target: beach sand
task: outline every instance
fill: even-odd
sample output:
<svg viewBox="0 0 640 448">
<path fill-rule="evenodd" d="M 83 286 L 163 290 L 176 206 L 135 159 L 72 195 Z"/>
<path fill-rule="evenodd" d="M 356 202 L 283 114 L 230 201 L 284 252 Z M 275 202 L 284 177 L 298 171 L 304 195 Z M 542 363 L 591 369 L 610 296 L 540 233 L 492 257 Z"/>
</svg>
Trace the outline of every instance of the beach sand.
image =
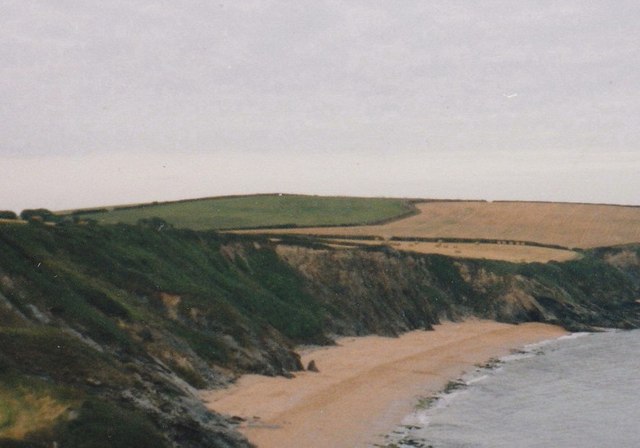
<svg viewBox="0 0 640 448">
<path fill-rule="evenodd" d="M 435 327 L 435 331 L 414 331 L 395 338 L 372 336 L 340 339 L 337 346 L 303 350 L 301 353 L 304 365 L 314 359 L 320 372 L 299 372 L 294 379 L 246 375 L 228 389 L 202 392 L 202 396 L 209 409 L 222 413 L 246 418 L 239 428 L 259 448 L 292 447 L 318 448 L 363 447 L 384 442 L 383 435 L 394 429 L 414 408 L 419 398 L 431 395 L 443 389 L 446 383 L 473 369 L 475 364 L 482 363 L 492 358 L 508 354 L 510 350 L 532 343 L 561 336 L 567 333 L 559 327 L 537 323 L 512 325 L 482 320 L 470 320 L 460 323 L 444 323 Z"/>
</svg>

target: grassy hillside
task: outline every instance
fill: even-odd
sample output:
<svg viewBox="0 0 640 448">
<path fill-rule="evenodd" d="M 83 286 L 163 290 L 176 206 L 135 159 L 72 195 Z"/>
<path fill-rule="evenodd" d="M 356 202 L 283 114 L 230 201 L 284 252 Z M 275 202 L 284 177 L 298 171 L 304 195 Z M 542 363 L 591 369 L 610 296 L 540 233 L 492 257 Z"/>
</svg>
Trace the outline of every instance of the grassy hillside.
<svg viewBox="0 0 640 448">
<path fill-rule="evenodd" d="M 0 446 L 14 438 L 25 438 L 33 442 L 56 439 L 65 447 L 100 447 L 100 440 L 126 440 L 131 432 L 141 432 L 149 442 L 135 446 L 164 446 L 160 432 L 175 441 L 187 437 L 179 446 L 244 446 L 240 438 L 226 435 L 222 421 L 206 413 L 195 397 L 189 398 L 189 386 L 208 387 L 228 381 L 235 372 L 254 372 L 272 375 L 300 369 L 298 358 L 291 350 L 291 341 L 324 342 L 319 304 L 303 291 L 300 278 L 268 248 L 261 249 L 250 241 L 242 243 L 216 234 L 122 225 L 112 226 L 85 225 L 49 226 L 36 224 L 0 227 L 0 385 L 16 379 L 32 382 L 46 377 L 41 395 L 26 400 L 16 393 L 0 392 Z M 82 427 L 96 429 L 84 437 L 74 429 L 77 421 L 84 421 Z M 46 404 L 51 404 L 51 413 L 43 412 Z M 190 432 L 201 433 L 199 443 Z M 214 367 L 227 369 L 224 375 Z M 113 423 L 101 425 L 102 418 Z M 178 410 L 188 406 L 189 412 Z"/>
<path fill-rule="evenodd" d="M 199 230 L 216 229 L 249 228 L 277 226 L 312 226 L 368 224 L 387 220 L 410 213 L 414 209 L 404 199 L 374 198 L 331 197 L 292 195 L 256 195 L 202 199 L 125 207 L 86 213 L 75 213 L 83 217 L 95 219 L 102 223 L 125 223 L 134 224 L 140 219 L 158 217 L 177 227 Z"/>
</svg>

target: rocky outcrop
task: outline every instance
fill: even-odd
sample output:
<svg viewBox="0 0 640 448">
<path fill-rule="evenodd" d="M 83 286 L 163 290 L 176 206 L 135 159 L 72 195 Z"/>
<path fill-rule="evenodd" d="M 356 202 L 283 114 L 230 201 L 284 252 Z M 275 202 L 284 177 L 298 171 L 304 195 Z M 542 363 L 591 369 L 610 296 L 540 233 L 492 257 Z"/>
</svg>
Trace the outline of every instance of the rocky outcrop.
<svg viewBox="0 0 640 448">
<path fill-rule="evenodd" d="M 316 360 L 312 360 L 308 363 L 306 371 L 309 371 L 317 373 L 319 372 L 319 370 L 315 361 Z"/>
</svg>

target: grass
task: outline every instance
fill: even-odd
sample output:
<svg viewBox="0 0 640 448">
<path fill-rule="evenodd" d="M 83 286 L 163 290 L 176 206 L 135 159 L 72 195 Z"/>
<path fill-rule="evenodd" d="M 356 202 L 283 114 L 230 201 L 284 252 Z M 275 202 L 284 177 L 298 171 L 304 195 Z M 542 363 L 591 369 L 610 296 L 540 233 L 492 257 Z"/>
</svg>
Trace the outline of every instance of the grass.
<svg viewBox="0 0 640 448">
<path fill-rule="evenodd" d="M 28 307 L 15 291 L 8 289 L 4 293 L 28 316 L 32 314 L 31 305 L 64 320 L 97 342 L 115 345 L 128 350 L 137 350 L 129 329 L 145 323 L 170 332 L 176 332 L 191 343 L 199 356 L 220 363 L 231 361 L 221 342 L 220 330 L 232 336 L 240 343 L 247 343 L 265 332 L 268 324 L 294 341 L 317 341 L 322 335 L 322 307 L 303 289 L 303 279 L 266 246 L 261 249 L 251 243 L 236 241 L 239 237 L 167 228 L 161 232 L 141 226 L 84 226 L 78 225 L 50 227 L 29 225 L 3 228 L 0 232 L 0 266 L 5 266 L 9 275 L 24 282 L 20 287 L 29 292 L 31 299 Z M 165 293 L 181 296 L 174 312 L 179 316 L 178 322 L 168 317 L 160 296 Z M 194 311 L 206 321 L 216 322 L 215 326 L 194 328 L 190 314 Z"/>
<path fill-rule="evenodd" d="M 108 384 L 112 387 L 129 388 L 133 386 L 133 378 L 116 365 L 108 356 L 97 352 L 57 329 L 31 326 L 26 328 L 0 328 L 0 446 L 37 447 L 50 447 L 54 440 L 67 448 L 98 448 L 115 446 L 166 447 L 165 442 L 149 418 L 140 412 L 129 409 L 122 403 L 110 403 L 89 393 L 84 386 L 87 378 L 93 378 L 102 384 Z"/>
<path fill-rule="evenodd" d="M 197 230 L 220 229 L 234 229 L 285 226 L 289 227 L 369 224 L 387 220 L 411 213 L 414 209 L 403 199 L 306 196 L 300 195 L 255 195 L 245 196 L 211 198 L 124 207 L 117 207 L 100 211 L 83 213 L 75 212 L 80 217 L 98 220 L 103 223 L 124 223 L 135 224 L 138 220 L 158 217 L 177 227 Z"/>
<path fill-rule="evenodd" d="M 60 430 L 62 441 L 61 445 L 70 448 L 100 448 L 123 447 L 127 446 L 141 448 L 167 448 L 167 442 L 159 435 L 156 426 L 145 416 L 139 412 L 119 407 L 107 402 L 98 400 L 88 400 L 82 406 L 79 417 Z"/>
<path fill-rule="evenodd" d="M 46 382 L 25 377 L 20 378 L 8 376 L 3 376 L 0 385 L 0 439 L 22 439 L 28 434 L 45 430 L 55 425 L 71 407 L 77 405 L 78 401 L 72 398 Z"/>
<path fill-rule="evenodd" d="M 128 386 L 134 381 L 111 363 L 107 355 L 98 352 L 58 329 L 45 326 L 28 326 L 23 328 L 0 328 L 0 374 L 9 374 L 15 371 L 20 371 L 31 376 L 41 376 L 45 375 L 55 382 L 71 384 L 84 384 L 87 377 L 92 377 L 103 382 L 115 382 Z"/>
<path fill-rule="evenodd" d="M 264 240 L 242 240 L 237 236 L 168 228 L 162 231 L 144 226 L 114 225 L 0 226 L 0 293 L 33 322 L 2 320 L 3 314 L 12 315 L 0 305 L 0 333 L 0 385 L 8 384 L 6 377 L 40 378 L 48 384 L 69 387 L 83 397 L 73 407 L 79 414 L 75 420 L 66 419 L 68 402 L 56 400 L 52 392 L 31 395 L 16 388 L 0 391 L 0 446 L 52 446 L 45 441 L 57 440 L 64 447 L 138 446 L 160 447 L 164 444 L 147 416 L 125 409 L 126 403 L 108 403 L 92 395 L 142 387 L 123 359 L 158 357 L 192 385 L 205 388 L 209 377 L 202 377 L 201 372 L 207 372 L 197 360 L 235 370 L 246 369 L 272 374 L 294 367 L 295 358 L 287 350 L 289 338 L 296 341 L 317 342 L 322 339 L 322 309 L 319 302 L 304 291 L 302 277 L 278 257 Z M 153 373 L 142 370 L 141 376 L 164 393 L 173 394 L 172 385 Z M 106 348 L 102 352 L 57 327 L 61 322 Z M 50 325 L 37 325 L 34 318 L 37 314 L 49 316 Z M 162 300 L 163 294 L 177 298 L 171 311 Z M 191 348 L 184 354 L 186 363 L 180 365 L 180 349 Z M 142 329 L 150 335 L 146 340 L 140 336 Z M 114 360 L 113 351 L 121 358 Z"/>
<path fill-rule="evenodd" d="M 68 448 L 105 448 L 117 446 L 132 446 L 144 448 L 160 448 L 168 446 L 152 422 L 142 413 L 124 408 L 95 398 L 82 396 L 83 394 L 56 386 L 42 380 L 26 377 L 0 376 L 0 446 L 39 447 L 50 447 L 53 440 Z"/>
</svg>

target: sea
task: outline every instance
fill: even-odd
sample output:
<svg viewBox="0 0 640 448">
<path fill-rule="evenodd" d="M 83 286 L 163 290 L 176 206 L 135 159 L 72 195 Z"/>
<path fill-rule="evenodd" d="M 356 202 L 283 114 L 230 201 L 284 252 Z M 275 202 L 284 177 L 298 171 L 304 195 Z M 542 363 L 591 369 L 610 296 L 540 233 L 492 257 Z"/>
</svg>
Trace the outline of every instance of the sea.
<svg viewBox="0 0 640 448">
<path fill-rule="evenodd" d="M 604 448 L 640 448 L 640 330 L 627 331 L 609 331 L 598 333 L 576 333 L 554 340 L 529 346 L 510 355 L 475 369 L 450 387 L 450 392 L 420 400 L 415 411 L 406 417 L 400 426 L 387 436 L 384 444 L 379 446 L 451 448 Z"/>
</svg>

